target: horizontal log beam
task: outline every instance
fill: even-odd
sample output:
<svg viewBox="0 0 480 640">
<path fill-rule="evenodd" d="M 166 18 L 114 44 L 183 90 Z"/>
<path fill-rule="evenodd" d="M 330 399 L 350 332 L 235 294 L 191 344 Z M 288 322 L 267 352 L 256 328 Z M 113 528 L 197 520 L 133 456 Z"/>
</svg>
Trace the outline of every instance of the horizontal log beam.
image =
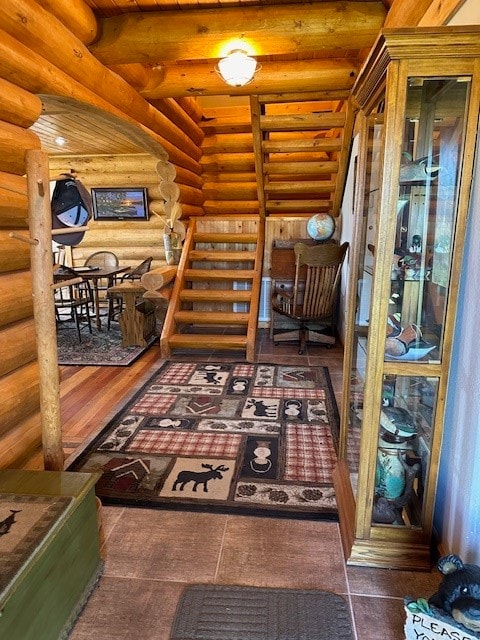
<svg viewBox="0 0 480 640">
<path fill-rule="evenodd" d="M 136 124 L 140 123 L 153 134 L 166 139 L 168 145 L 162 145 L 171 158 L 177 160 L 171 152 L 171 147 L 178 149 L 179 153 L 196 160 L 200 157 L 199 149 L 179 128 L 138 94 L 125 80 L 102 65 L 76 37 L 50 14 L 42 9 L 34 0 L 18 0 L 14 5 L 0 4 L 0 26 L 5 31 L 0 40 L 0 76 L 13 81 L 36 93 L 48 93 L 66 96 L 100 107 L 111 113 L 119 112 L 121 118 Z"/>
<path fill-rule="evenodd" d="M 28 243 L 20 242 L 14 238 L 11 238 L 8 231 L 4 230 L 0 230 L 0 244 L 1 248 L 0 255 L 0 273 L 25 270 L 30 268 L 30 247 Z"/>
<path fill-rule="evenodd" d="M 29 271 L 23 271 L 6 274 L 0 274 L 0 328 L 1 328 L 11 323 L 33 317 L 33 305 L 31 276 Z"/>
<path fill-rule="evenodd" d="M 248 200 L 254 200 L 257 196 L 257 187 L 255 182 L 251 183 L 204 183 L 203 192 L 206 199 L 211 200 L 237 200 L 241 199 Z"/>
<path fill-rule="evenodd" d="M 39 149 L 41 145 L 38 136 L 31 131 L 21 127 L 5 122 L 0 122 L 0 171 L 20 175 L 24 175 L 26 171 L 25 162 L 25 151 L 28 149 Z"/>
<path fill-rule="evenodd" d="M 84 0 L 36 0 L 38 4 L 51 13 L 79 39 L 85 44 L 89 44 L 95 41 L 99 34 L 99 25 L 94 13 Z"/>
<path fill-rule="evenodd" d="M 0 119 L 15 125 L 26 128 L 31 126 L 38 119 L 42 112 L 42 103 L 39 97 L 13 84 L 0 77 Z"/>
<path fill-rule="evenodd" d="M 167 117 L 187 135 L 196 145 L 200 146 L 205 136 L 204 132 L 182 107 L 172 98 L 164 98 L 152 102 L 152 105 Z"/>
<path fill-rule="evenodd" d="M 211 200 L 204 202 L 203 207 L 206 215 L 211 215 L 215 216 L 220 215 L 242 215 L 249 214 L 258 215 L 259 211 L 258 200 L 248 201 L 215 201 Z"/>
<path fill-rule="evenodd" d="M 24 419 L 34 412 L 39 407 L 39 380 L 38 363 L 36 361 L 28 363 L 0 379 L 0 393 L 2 398 L 2 402 L 0 406 L 0 436 L 6 433 L 23 419 Z"/>
<path fill-rule="evenodd" d="M 253 153 L 217 154 L 204 156 L 201 162 L 204 172 L 223 171 L 227 171 L 231 172 L 238 171 L 255 171 L 255 159 Z"/>
<path fill-rule="evenodd" d="M 391 28 L 413 26 L 417 26 L 424 13 L 427 11 L 434 0 L 394 0 L 386 18 L 384 26 L 386 28 Z"/>
<path fill-rule="evenodd" d="M 35 331 L 35 323 L 32 317 L 21 322 L 9 325 L 0 332 L 0 352 L 3 356 L 0 360 L 0 376 L 3 376 L 37 358 Z"/>
<path fill-rule="evenodd" d="M 252 82 L 242 87 L 233 87 L 226 84 L 216 72 L 212 63 L 198 63 L 170 65 L 165 67 L 162 78 L 153 80 L 143 89 L 139 93 L 149 101 L 157 98 L 201 95 L 205 96 L 226 95 L 254 95 L 265 92 L 272 93 L 323 90 L 350 90 L 357 75 L 357 62 L 346 59 L 314 59 L 291 61 L 262 63 L 262 68 L 255 76 Z"/>
<path fill-rule="evenodd" d="M 164 266 L 150 271 L 142 276 L 141 283 L 147 290 L 158 290 L 170 283 L 175 279 L 177 271 L 177 266 Z"/>
<path fill-rule="evenodd" d="M 225 153 L 234 154 L 232 153 L 253 152 L 253 142 L 251 132 L 243 134 L 222 134 L 206 136 L 201 147 L 203 154 Z M 204 158 L 200 161 L 203 162 Z"/>
<path fill-rule="evenodd" d="M 308 131 L 343 127 L 345 123 L 345 113 L 318 113 L 316 114 L 302 114 L 278 116 L 279 115 L 269 116 L 260 116 L 260 127 L 262 131 Z"/>
<path fill-rule="evenodd" d="M 138 13 L 127 13 L 101 20 L 102 36 L 91 48 L 95 56 L 107 65 L 134 62 L 153 63 L 191 59 L 210 59 L 221 58 L 231 50 L 241 34 L 251 55 L 298 54 L 302 52 L 326 52 L 370 48 L 375 40 L 383 24 L 386 13 L 385 7 L 379 2 L 326 2 L 317 3 L 296 5 L 255 6 L 251 7 L 225 7 L 221 9 L 189 10 L 187 16 L 184 11 L 166 11 Z"/>
</svg>

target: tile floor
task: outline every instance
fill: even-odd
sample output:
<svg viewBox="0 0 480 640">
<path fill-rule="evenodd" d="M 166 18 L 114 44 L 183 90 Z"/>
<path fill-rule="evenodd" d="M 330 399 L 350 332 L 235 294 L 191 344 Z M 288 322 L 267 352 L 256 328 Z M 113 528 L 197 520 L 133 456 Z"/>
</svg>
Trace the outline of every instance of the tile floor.
<svg viewBox="0 0 480 640">
<path fill-rule="evenodd" d="M 435 591 L 439 581 L 438 574 L 352 567 L 345 566 L 338 523 L 186 512 L 103 506 L 102 511 L 103 550 L 105 562 L 104 573 L 72 631 L 70 640 L 168 640 L 176 605 L 183 588 L 190 583 L 209 583 L 327 590 L 343 595 L 350 604 L 356 640 L 399 640 L 404 638 L 403 596 L 427 597 Z M 295 345 L 273 347 L 264 331 L 259 340 L 258 361 L 291 362 L 300 357 L 303 363 L 329 366 L 338 403 L 341 395 L 341 346 L 328 350 L 318 346 L 308 347 L 306 355 L 298 356 Z M 214 361 L 218 354 L 212 354 L 209 359 Z"/>
</svg>

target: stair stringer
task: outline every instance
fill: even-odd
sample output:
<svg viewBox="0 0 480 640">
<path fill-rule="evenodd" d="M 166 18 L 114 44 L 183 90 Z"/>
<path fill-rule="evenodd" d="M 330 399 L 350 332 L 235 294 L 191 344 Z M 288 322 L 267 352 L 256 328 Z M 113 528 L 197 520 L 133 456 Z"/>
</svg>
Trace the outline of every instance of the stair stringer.
<svg viewBox="0 0 480 640">
<path fill-rule="evenodd" d="M 232 225 L 232 217 L 221 218 L 204 216 L 200 218 L 191 218 L 189 224 L 168 309 L 166 314 L 160 339 L 161 354 L 163 358 L 169 358 L 175 345 L 201 350 L 226 349 L 245 349 L 247 361 L 253 362 L 255 358 L 255 347 L 258 328 L 258 317 L 260 301 L 261 282 L 265 232 L 264 220 L 256 216 L 235 217 L 235 233 L 225 234 L 233 237 L 226 242 L 242 244 L 242 234 L 239 230 L 244 222 L 247 227 L 249 222 L 256 221 L 256 232 L 254 257 L 253 262 L 248 317 L 244 336 L 233 336 L 230 341 L 226 335 L 217 336 L 211 334 L 199 335 L 194 333 L 182 334 L 182 327 L 176 318 L 182 309 L 182 297 L 190 296 L 196 291 L 188 286 L 189 280 L 187 273 L 192 271 L 193 253 L 196 249 L 195 237 L 200 226 L 205 223 L 212 225 L 216 224 L 220 227 L 222 222 Z M 221 269 L 215 268 L 215 281 L 221 274 Z M 252 244 L 252 234 L 247 234 L 249 238 L 244 244 Z M 212 311 L 213 317 L 221 316 L 221 312 Z M 207 251 L 211 256 L 215 255 L 215 250 L 211 248 Z M 242 296 L 245 292 L 239 291 L 237 295 Z M 210 299 L 210 304 L 214 306 L 215 302 Z M 253 252 L 245 252 L 245 256 L 249 255 Z M 213 237 L 216 232 L 210 232 Z M 207 262 L 215 261 L 213 258 Z M 201 317 L 205 319 L 204 312 Z M 194 321 L 190 324 L 195 326 Z"/>
</svg>

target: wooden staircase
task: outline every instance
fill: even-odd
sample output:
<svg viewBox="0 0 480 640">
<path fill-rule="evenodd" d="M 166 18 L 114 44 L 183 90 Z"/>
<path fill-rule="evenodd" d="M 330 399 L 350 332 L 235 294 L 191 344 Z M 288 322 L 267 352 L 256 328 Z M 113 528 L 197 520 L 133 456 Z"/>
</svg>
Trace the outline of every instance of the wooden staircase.
<svg viewBox="0 0 480 640">
<path fill-rule="evenodd" d="M 257 329 L 264 245 L 264 220 L 257 216 L 231 217 L 206 217 L 190 218 L 179 266 L 160 340 L 162 358 L 168 358 L 175 349 L 191 349 L 211 352 L 215 349 L 245 351 L 247 361 L 254 362 Z"/>
<path fill-rule="evenodd" d="M 257 188 L 258 192 L 260 216 L 310 214 L 326 212 L 337 218 L 339 214 L 346 176 L 354 116 L 348 92 L 325 91 L 316 93 L 282 94 L 251 96 L 250 102 Z"/>
</svg>

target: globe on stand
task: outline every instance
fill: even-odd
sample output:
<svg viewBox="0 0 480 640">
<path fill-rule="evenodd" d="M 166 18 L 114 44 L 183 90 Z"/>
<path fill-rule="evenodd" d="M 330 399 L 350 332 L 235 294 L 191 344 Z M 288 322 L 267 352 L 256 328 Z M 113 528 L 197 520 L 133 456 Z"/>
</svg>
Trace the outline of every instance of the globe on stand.
<svg viewBox="0 0 480 640">
<path fill-rule="evenodd" d="M 333 235 L 335 231 L 335 221 L 333 217 L 326 213 L 320 213 L 312 216 L 307 223 L 307 232 L 312 239 L 319 242 L 329 240 Z"/>
</svg>

